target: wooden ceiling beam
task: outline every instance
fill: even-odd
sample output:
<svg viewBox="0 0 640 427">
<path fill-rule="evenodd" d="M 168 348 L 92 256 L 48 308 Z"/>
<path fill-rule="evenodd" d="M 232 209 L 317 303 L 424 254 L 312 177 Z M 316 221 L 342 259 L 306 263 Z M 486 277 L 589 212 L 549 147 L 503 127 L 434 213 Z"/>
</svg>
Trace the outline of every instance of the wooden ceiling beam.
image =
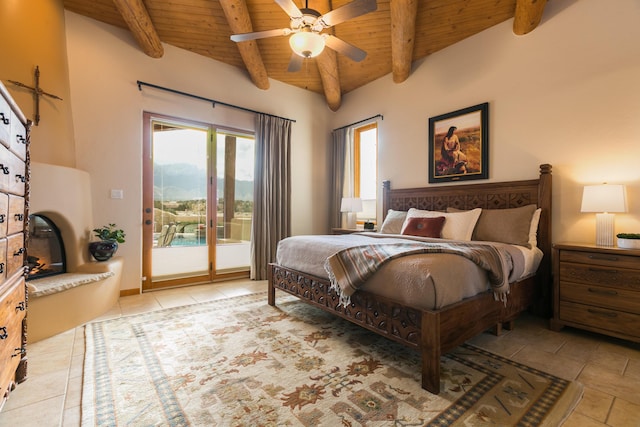
<svg viewBox="0 0 640 427">
<path fill-rule="evenodd" d="M 331 111 L 337 111 L 341 105 L 341 90 L 337 56 L 336 52 L 329 48 L 325 47 L 322 53 L 315 58 L 319 73 L 326 101 Z M 318 11 L 322 14 L 325 14 L 332 10 L 331 5 L 329 0 L 312 0 L 310 7 Z M 327 33 L 334 33 L 333 27 L 327 31 Z"/>
<path fill-rule="evenodd" d="M 144 53 L 153 58 L 159 58 L 163 56 L 164 50 L 161 41 L 142 0 L 113 0 L 113 2 L 132 33 L 134 37 L 144 52 Z"/>
<path fill-rule="evenodd" d="M 334 112 L 338 110 L 341 105 L 341 91 L 338 67 L 337 62 L 337 53 L 331 49 L 325 47 L 324 51 L 320 55 L 316 57 L 316 61 L 323 87 L 324 94 L 329 108 Z"/>
<path fill-rule="evenodd" d="M 270 86 L 267 72 L 258 47 L 256 40 L 250 40 L 236 43 L 243 61 L 253 83 L 259 88 L 265 90 Z M 222 7 L 228 23 L 233 33 L 236 34 L 253 32 L 252 24 L 245 0 L 219 0 Z"/>
<path fill-rule="evenodd" d="M 394 82 L 399 83 L 403 82 L 409 77 L 411 70 L 415 37 L 418 0 L 391 0 L 390 4 L 391 24 L 392 73 Z"/>
<path fill-rule="evenodd" d="M 523 35 L 528 33 L 535 29 L 538 25 L 540 23 L 547 0 L 516 0 L 516 6 L 514 18 L 513 31 L 516 35 Z"/>
</svg>

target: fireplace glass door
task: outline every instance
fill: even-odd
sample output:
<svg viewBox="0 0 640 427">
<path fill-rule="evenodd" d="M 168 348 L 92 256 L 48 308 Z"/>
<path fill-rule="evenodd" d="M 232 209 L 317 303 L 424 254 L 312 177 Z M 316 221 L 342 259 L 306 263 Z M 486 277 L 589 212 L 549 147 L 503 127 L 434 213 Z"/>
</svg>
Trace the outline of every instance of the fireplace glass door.
<svg viewBox="0 0 640 427">
<path fill-rule="evenodd" d="M 29 232 L 27 246 L 27 259 L 28 273 L 27 280 L 39 278 L 64 273 L 66 269 L 65 254 L 63 243 L 60 232 L 56 225 L 48 217 L 34 214 L 29 216 Z"/>
</svg>

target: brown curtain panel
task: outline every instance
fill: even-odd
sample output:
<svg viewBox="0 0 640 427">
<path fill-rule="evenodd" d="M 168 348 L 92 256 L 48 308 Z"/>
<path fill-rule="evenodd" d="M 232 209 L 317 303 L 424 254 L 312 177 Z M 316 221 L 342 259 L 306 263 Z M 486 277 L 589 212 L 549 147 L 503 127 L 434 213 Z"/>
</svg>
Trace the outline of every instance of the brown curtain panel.
<svg viewBox="0 0 640 427">
<path fill-rule="evenodd" d="M 330 228 L 337 228 L 342 227 L 342 213 L 340 212 L 341 202 L 345 177 L 345 166 L 347 146 L 348 128 L 333 130 L 332 135 L 333 140 L 332 147 L 332 159 L 331 166 L 333 170 L 331 176 L 331 193 L 329 206 L 330 212 L 329 211 Z"/>
<path fill-rule="evenodd" d="M 258 113 L 256 117 L 256 135 L 255 142 L 256 146 L 254 188 L 254 204 L 251 241 L 251 265 L 250 278 L 256 280 L 266 280 L 268 264 L 275 261 L 277 245 L 280 240 L 290 235 L 291 225 L 291 185 L 290 168 L 291 120 Z"/>
</svg>

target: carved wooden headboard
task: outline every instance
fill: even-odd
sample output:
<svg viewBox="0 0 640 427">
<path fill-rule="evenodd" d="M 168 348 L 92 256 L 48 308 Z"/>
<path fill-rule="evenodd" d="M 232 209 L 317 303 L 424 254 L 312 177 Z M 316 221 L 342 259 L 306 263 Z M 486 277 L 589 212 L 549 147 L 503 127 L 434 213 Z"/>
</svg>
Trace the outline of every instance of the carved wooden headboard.
<svg viewBox="0 0 640 427">
<path fill-rule="evenodd" d="M 383 213 L 385 217 L 389 209 L 398 210 L 408 210 L 412 208 L 427 210 L 445 211 L 447 207 L 451 207 L 463 210 L 478 208 L 487 209 L 502 209 L 519 207 L 531 204 L 535 204 L 542 209 L 539 223 L 537 240 L 538 246 L 545 254 L 537 274 L 540 288 L 543 308 L 536 308 L 537 313 L 543 315 L 550 314 L 551 279 L 552 227 L 551 221 L 552 183 L 551 165 L 547 164 L 540 165 L 538 179 L 516 181 L 453 185 L 431 185 L 426 187 L 403 189 L 391 189 L 390 181 L 383 181 Z"/>
</svg>

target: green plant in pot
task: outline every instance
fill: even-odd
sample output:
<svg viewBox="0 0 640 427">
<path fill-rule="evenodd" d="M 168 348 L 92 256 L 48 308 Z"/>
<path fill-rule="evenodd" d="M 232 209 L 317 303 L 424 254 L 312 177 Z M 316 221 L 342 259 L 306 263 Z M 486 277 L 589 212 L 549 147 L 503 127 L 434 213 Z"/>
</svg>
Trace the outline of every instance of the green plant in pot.
<svg viewBox="0 0 640 427">
<path fill-rule="evenodd" d="M 93 229 L 94 234 L 100 241 L 89 242 L 89 250 L 93 257 L 98 261 L 105 261 L 109 259 L 114 255 L 118 248 L 118 243 L 124 243 L 126 235 L 122 229 L 116 228 L 116 224 L 109 224 L 100 228 Z"/>
<path fill-rule="evenodd" d="M 636 249 L 640 249 L 640 233 L 620 233 L 616 235 L 617 239 L 618 247 L 625 248 Z"/>
</svg>

